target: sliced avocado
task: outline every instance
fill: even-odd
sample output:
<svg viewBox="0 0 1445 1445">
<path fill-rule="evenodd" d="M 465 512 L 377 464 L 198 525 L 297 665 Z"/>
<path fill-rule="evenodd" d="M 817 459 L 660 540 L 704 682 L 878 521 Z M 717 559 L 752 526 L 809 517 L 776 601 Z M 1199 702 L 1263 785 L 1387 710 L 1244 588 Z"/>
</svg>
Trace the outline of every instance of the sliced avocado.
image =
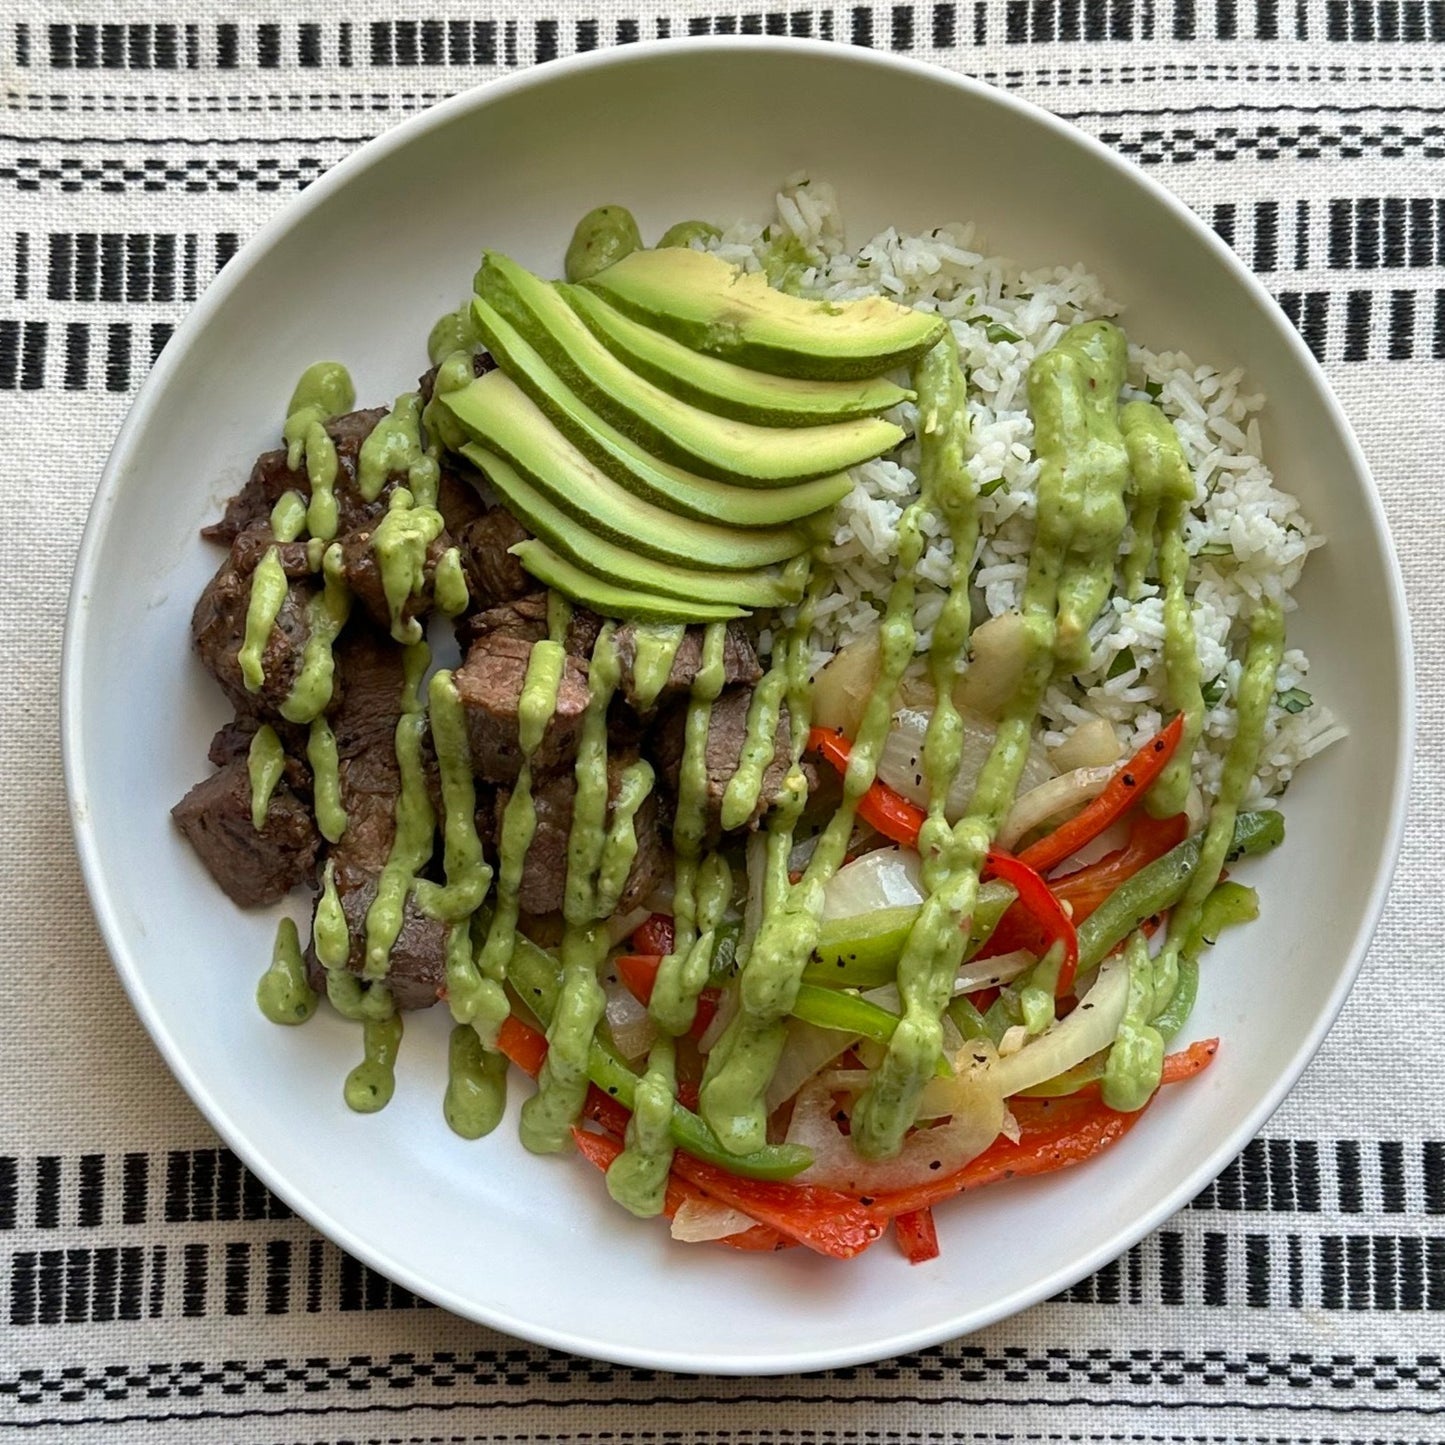
<svg viewBox="0 0 1445 1445">
<path fill-rule="evenodd" d="M 798 601 L 800 589 L 793 576 L 774 570 L 703 571 L 645 557 L 598 535 L 557 506 L 497 453 L 475 444 L 466 447 L 466 456 L 482 471 L 507 508 L 533 533 L 555 551 L 594 576 L 617 586 L 692 601 L 772 608 Z"/>
<path fill-rule="evenodd" d="M 501 255 L 488 252 L 477 278 L 479 294 L 517 328 L 572 389 L 622 431 L 650 450 L 703 474 L 749 486 L 762 487 L 823 476 L 874 458 L 898 445 L 905 437 L 901 428 L 877 418 L 861 418 L 802 429 L 764 427 L 706 412 L 671 395 L 623 365 L 594 335 L 551 286 Z"/>
<path fill-rule="evenodd" d="M 473 305 L 474 318 L 492 357 L 591 461 L 625 487 L 657 505 L 692 516 L 738 526 L 769 526 L 823 516 L 852 489 L 852 478 L 842 473 L 792 485 L 763 488 L 739 487 L 675 467 L 653 455 L 622 434 L 577 396 L 515 328 L 480 298 Z"/>
<path fill-rule="evenodd" d="M 738 606 L 684 601 L 610 583 L 595 576 L 563 558 L 535 539 L 528 539 L 509 548 L 526 570 L 539 581 L 604 616 L 660 623 L 725 621 L 746 616 L 746 610 Z"/>
<path fill-rule="evenodd" d="M 638 498 L 590 463 L 503 371 L 494 370 L 443 400 L 467 432 L 485 449 L 504 458 L 538 491 L 590 531 L 618 545 L 666 561 L 707 570 L 747 570 L 784 561 L 805 550 L 810 542 L 802 527 L 733 528 L 678 515 Z M 470 461 L 476 446 L 465 445 L 460 450 Z"/>
<path fill-rule="evenodd" d="M 689 346 L 765 372 L 822 379 L 848 379 L 873 376 L 913 362 L 937 343 L 947 329 L 944 320 L 877 296 L 835 302 L 794 297 L 773 289 L 762 274 L 746 273 L 713 254 L 686 249 L 635 250 L 585 282 L 625 313 Z"/>
<path fill-rule="evenodd" d="M 602 343 L 633 370 L 667 392 L 708 411 L 765 426 L 812 426 L 878 414 L 914 397 L 914 393 L 881 376 L 852 381 L 822 381 L 779 376 L 755 371 L 692 349 L 618 311 L 583 286 L 560 285 L 556 288 Z"/>
</svg>

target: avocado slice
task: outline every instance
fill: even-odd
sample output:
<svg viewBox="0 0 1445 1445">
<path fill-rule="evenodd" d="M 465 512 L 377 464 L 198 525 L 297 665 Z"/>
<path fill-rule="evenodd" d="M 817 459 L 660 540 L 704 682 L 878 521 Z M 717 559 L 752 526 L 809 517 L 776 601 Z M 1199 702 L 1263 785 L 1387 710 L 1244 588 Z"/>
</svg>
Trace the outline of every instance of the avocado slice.
<svg viewBox="0 0 1445 1445">
<path fill-rule="evenodd" d="M 878 414 L 914 397 L 914 393 L 881 376 L 851 381 L 810 380 L 758 372 L 690 348 L 620 312 L 583 286 L 559 284 L 557 289 L 603 344 L 637 373 L 684 401 L 718 414 L 768 426 L 812 426 Z"/>
<path fill-rule="evenodd" d="M 534 538 L 514 545 L 508 550 L 518 558 L 525 570 L 539 581 L 604 616 L 659 623 L 725 621 L 746 616 L 746 609 L 734 605 L 683 601 L 604 581 L 563 558 Z"/>
<path fill-rule="evenodd" d="M 472 306 L 477 326 L 492 357 L 593 463 L 625 487 L 657 505 L 687 515 L 735 526 L 772 526 L 824 515 L 852 489 L 852 480 L 845 472 L 787 486 L 763 488 L 740 487 L 678 468 L 643 449 L 587 406 L 562 380 L 515 328 L 480 298 Z"/>
<path fill-rule="evenodd" d="M 552 502 L 496 452 L 472 443 L 463 452 L 481 470 L 510 512 L 554 551 L 592 575 L 619 587 L 655 593 L 682 600 L 773 609 L 797 601 L 801 593 L 800 574 L 765 569 L 704 571 L 644 557 L 597 534 Z"/>
<path fill-rule="evenodd" d="M 494 369 L 459 392 L 444 395 L 443 402 L 480 447 L 505 459 L 540 493 L 590 531 L 622 547 L 667 561 L 706 570 L 747 570 L 785 561 L 808 548 L 809 536 L 799 527 L 741 529 L 681 516 L 636 497 L 589 462 L 505 373 Z M 472 461 L 475 444 L 459 449 Z"/>
<path fill-rule="evenodd" d="M 912 363 L 939 341 L 946 331 L 946 321 L 877 296 L 835 302 L 793 297 L 770 287 L 764 274 L 744 272 L 713 254 L 686 249 L 635 250 L 585 282 L 623 312 L 691 347 L 761 371 L 796 377 L 843 380 L 872 376 Z"/>
<path fill-rule="evenodd" d="M 722 480 L 759 487 L 820 477 L 878 457 L 903 441 L 903 429 L 880 419 L 867 417 L 801 429 L 766 427 L 715 415 L 678 399 L 629 369 L 600 342 L 550 285 L 497 253 L 487 253 L 476 280 L 479 295 L 511 322 L 585 401 L 641 445 L 684 466 Z"/>
</svg>

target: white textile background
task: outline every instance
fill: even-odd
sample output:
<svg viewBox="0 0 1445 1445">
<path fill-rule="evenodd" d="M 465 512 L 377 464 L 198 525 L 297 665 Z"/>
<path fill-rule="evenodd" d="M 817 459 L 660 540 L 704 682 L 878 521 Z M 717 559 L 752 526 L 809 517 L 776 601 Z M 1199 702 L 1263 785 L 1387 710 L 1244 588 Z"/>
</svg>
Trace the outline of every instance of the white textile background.
<svg viewBox="0 0 1445 1445">
<path fill-rule="evenodd" d="M 0 1065 L 0 1430 L 44 1440 L 191 1442 L 695 1441 L 710 1445 L 827 1445 L 836 1440 L 1166 1442 L 1170 1445 L 1445 1440 L 1445 1038 L 1438 927 L 1445 803 L 1445 607 L 1440 473 L 1445 444 L 1445 5 L 1439 0 L 974 0 L 728 11 L 696 0 L 395 6 L 237 8 L 114 0 L 107 6 L 0 4 L 0 433 L 10 481 L 0 502 L 0 845 L 4 855 L 6 1035 Z M 762 1382 L 663 1376 L 568 1358 L 504 1338 L 425 1306 L 323 1243 L 238 1167 L 173 1083 L 120 993 L 88 910 L 69 838 L 59 764 L 56 696 L 66 581 L 102 461 L 136 387 L 176 322 L 241 241 L 303 185 L 379 129 L 456 90 L 561 53 L 657 36 L 751 30 L 889 47 L 994 81 L 1074 119 L 1175 189 L 1259 272 L 1322 359 L 1370 458 L 1405 568 L 1417 641 L 1421 711 L 1413 816 L 1392 900 L 1359 986 L 1323 1052 L 1265 1133 L 1214 1187 L 1122 1261 L 1061 1297 L 976 1337 L 877 1366 Z"/>
</svg>

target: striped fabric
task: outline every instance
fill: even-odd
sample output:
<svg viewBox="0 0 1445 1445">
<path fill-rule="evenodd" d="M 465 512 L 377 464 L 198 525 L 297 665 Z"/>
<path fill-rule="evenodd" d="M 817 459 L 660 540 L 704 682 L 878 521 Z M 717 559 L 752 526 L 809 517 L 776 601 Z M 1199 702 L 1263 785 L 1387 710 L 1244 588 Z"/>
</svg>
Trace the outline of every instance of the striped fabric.
<svg viewBox="0 0 1445 1445">
<path fill-rule="evenodd" d="M 1091 1445 L 1265 1445 L 1445 1441 L 1445 1040 L 1438 933 L 1445 785 L 1440 693 L 1445 674 L 1440 482 L 1445 344 L 1445 0 L 981 0 L 724 10 L 693 0 L 595 0 L 594 5 L 439 1 L 411 14 L 394 5 L 244 7 L 115 0 L 108 6 L 10 1 L 0 9 L 0 427 L 9 477 L 0 532 L 0 667 L 6 680 L 0 761 L 6 875 L 4 1100 L 0 1141 L 0 1432 L 42 1441 L 581 1445 L 1087 1442 Z M 186 310 L 255 227 L 362 140 L 460 88 L 558 55 L 656 37 L 737 33 L 810 36 L 910 53 L 1017 91 L 1074 120 L 1175 189 L 1260 275 L 1331 375 L 1374 465 L 1412 589 L 1424 703 L 1415 816 L 1392 906 L 1342 1025 L 1265 1135 L 1172 1222 L 1067 1294 L 976 1337 L 879 1365 L 763 1382 L 665 1376 L 569 1358 L 451 1319 L 323 1242 L 218 1144 L 166 1073 L 112 977 L 84 899 L 64 822 L 54 704 L 66 579 L 102 458 L 136 388 Z"/>
</svg>

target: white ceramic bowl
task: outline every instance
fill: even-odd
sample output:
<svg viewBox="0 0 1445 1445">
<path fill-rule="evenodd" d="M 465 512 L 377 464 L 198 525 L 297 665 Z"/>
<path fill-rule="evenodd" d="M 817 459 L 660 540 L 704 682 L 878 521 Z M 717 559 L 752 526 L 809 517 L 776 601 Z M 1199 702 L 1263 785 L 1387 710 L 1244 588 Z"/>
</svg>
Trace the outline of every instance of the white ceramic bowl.
<svg viewBox="0 0 1445 1445">
<path fill-rule="evenodd" d="M 101 484 L 77 569 L 65 643 L 63 728 L 74 831 L 96 911 L 125 987 L 172 1069 L 223 1137 L 267 1184 L 345 1249 L 441 1306 L 536 1341 L 609 1360 L 707 1372 L 768 1373 L 841 1365 L 930 1344 L 977 1328 L 1051 1295 L 1113 1258 L 1181 1206 L 1240 1150 L 1294 1083 L 1342 1004 L 1381 908 L 1398 842 L 1410 746 L 1411 688 L 1402 590 L 1373 486 L 1345 420 L 1292 327 L 1228 250 L 1175 199 L 1080 133 L 1010 96 L 932 68 L 843 47 L 766 40 L 641 45 L 538 68 L 460 96 L 382 135 L 309 188 L 230 263 L 167 346 L 122 430 Z M 1167 1095 L 1123 1142 L 1082 1170 L 987 1191 L 939 1210 L 942 1260 L 910 1269 L 887 1243 L 845 1267 L 806 1255 L 750 1256 L 671 1243 L 664 1226 L 623 1216 L 580 1160 L 528 1157 L 509 1123 L 483 1143 L 457 1140 L 441 1119 L 446 1023 L 439 1010 L 408 1020 L 394 1103 L 376 1117 L 347 1112 L 340 1084 L 359 1051 L 356 1030 L 325 1009 L 302 1031 L 268 1025 L 252 1001 L 275 921 L 231 907 L 171 826 L 166 810 L 199 776 L 224 703 L 188 649 L 188 612 L 218 558 L 195 534 L 276 435 L 293 377 L 320 356 L 346 360 L 365 406 L 409 388 L 422 368 L 428 324 L 465 294 L 483 244 L 555 274 L 576 217 L 604 200 L 630 205 L 648 235 L 680 217 L 766 216 L 779 180 L 802 165 L 835 182 L 854 237 L 891 223 L 907 229 L 975 217 L 997 249 L 1031 263 L 1084 261 L 1126 305 L 1131 336 L 1221 365 L 1242 364 L 1271 399 L 1263 420 L 1268 460 L 1331 541 L 1309 564 L 1290 633 L 1315 659 L 1310 688 L 1346 715 L 1353 736 L 1305 770 L 1288 796 L 1289 843 L 1257 870 L 1265 916 L 1211 954 L 1191 1035 L 1223 1034 L 1221 1057 L 1204 1077 Z"/>
</svg>

